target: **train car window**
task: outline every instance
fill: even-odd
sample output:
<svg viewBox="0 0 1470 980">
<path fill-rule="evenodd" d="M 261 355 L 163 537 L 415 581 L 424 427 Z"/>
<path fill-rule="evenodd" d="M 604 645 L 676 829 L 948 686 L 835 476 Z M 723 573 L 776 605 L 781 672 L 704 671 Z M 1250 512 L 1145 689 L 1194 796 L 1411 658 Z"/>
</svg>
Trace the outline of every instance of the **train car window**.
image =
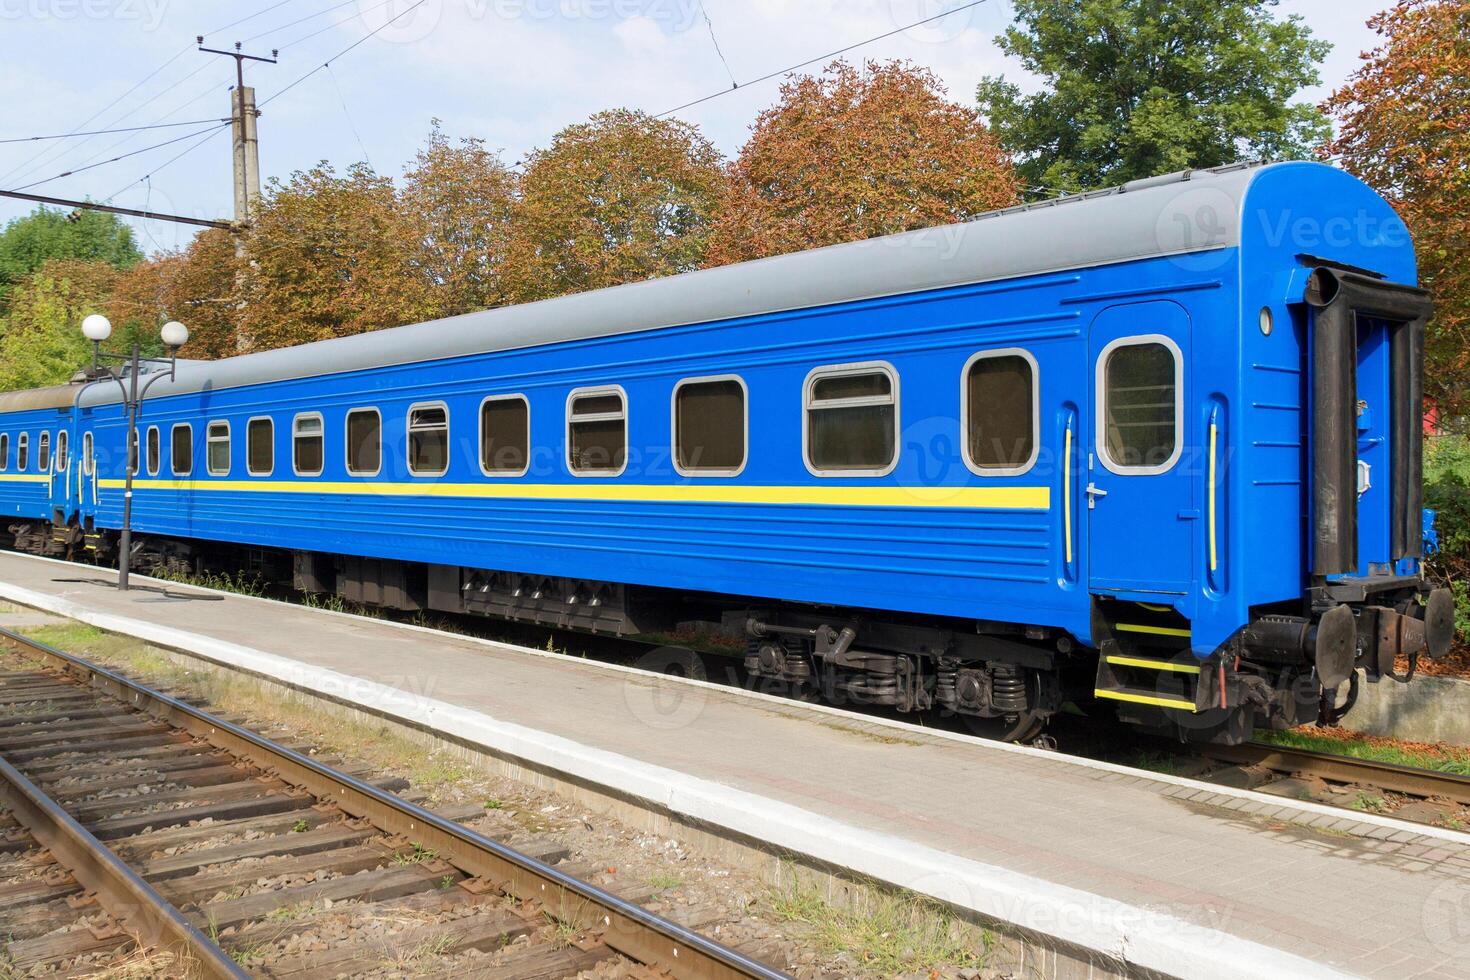
<svg viewBox="0 0 1470 980">
<path fill-rule="evenodd" d="M 1181 451 L 1178 427 L 1182 406 L 1182 359 L 1175 343 L 1160 335 L 1117 340 L 1105 348 L 1099 359 L 1099 393 L 1102 400 L 1099 438 L 1101 455 L 1106 466 L 1115 473 L 1139 475 L 1161 473 L 1171 467 Z"/>
<path fill-rule="evenodd" d="M 888 474 L 896 466 L 898 418 L 897 376 L 891 366 L 879 363 L 819 367 L 808 376 L 806 386 L 806 423 L 804 434 L 806 462 L 810 471 L 819 476 L 875 476 Z"/>
<path fill-rule="evenodd" d="M 206 452 L 207 472 L 214 476 L 228 476 L 231 468 L 230 449 L 230 424 L 224 421 L 213 421 L 208 424 L 206 432 Z"/>
<path fill-rule="evenodd" d="M 322 415 L 313 413 L 296 416 L 293 422 L 293 468 L 296 476 L 319 476 L 324 470 L 324 428 Z"/>
<path fill-rule="evenodd" d="M 27 468 L 29 460 L 29 434 L 24 432 L 19 434 L 17 441 L 17 461 L 16 468 L 18 472 L 24 472 Z"/>
<path fill-rule="evenodd" d="M 65 430 L 60 430 L 57 435 L 57 440 L 55 468 L 58 473 L 66 472 L 68 468 L 69 433 Z"/>
<path fill-rule="evenodd" d="M 187 423 L 178 423 L 171 430 L 171 471 L 175 477 L 186 477 L 191 475 L 193 462 L 192 451 L 192 426 Z"/>
<path fill-rule="evenodd" d="M 441 476 L 448 472 L 449 423 L 447 406 L 442 403 L 411 406 L 408 415 L 408 469 L 413 476 Z"/>
<path fill-rule="evenodd" d="M 570 472 L 580 476 L 618 476 L 625 471 L 627 459 L 627 413 L 625 392 L 618 386 L 573 390 L 568 399 L 568 431 L 567 462 Z"/>
<path fill-rule="evenodd" d="M 127 447 L 126 472 L 136 475 L 138 471 L 138 435 L 136 429 L 130 429 L 127 434 Z"/>
<path fill-rule="evenodd" d="M 1038 449 L 1036 438 L 1039 415 L 1036 362 L 1030 353 L 1016 348 L 979 352 L 966 365 L 961 396 L 965 429 L 966 460 L 972 470 L 981 475 L 1016 475 L 1029 470 L 1035 461 Z"/>
<path fill-rule="evenodd" d="M 84 434 L 82 451 L 83 453 L 83 459 L 82 463 L 84 475 L 91 477 L 95 472 L 95 464 L 94 441 L 93 433 L 88 432 Z"/>
<path fill-rule="evenodd" d="M 51 447 L 49 431 L 43 431 L 39 434 L 37 455 L 38 471 L 44 473 L 49 471 L 51 464 Z"/>
<path fill-rule="evenodd" d="M 490 396 L 482 402 L 480 412 L 480 455 L 482 471 L 488 476 L 521 476 L 527 472 L 529 464 L 529 403 L 522 395 Z"/>
<path fill-rule="evenodd" d="M 9 463 L 10 437 L 8 433 L 4 433 L 0 435 L 0 473 L 9 470 Z"/>
<path fill-rule="evenodd" d="M 273 420 L 268 417 L 251 418 L 247 425 L 247 471 L 250 476 L 258 477 L 269 476 L 273 473 L 274 463 Z"/>
<path fill-rule="evenodd" d="M 159 428 L 155 426 L 148 429 L 146 439 L 146 458 L 148 475 L 156 477 L 159 473 L 161 466 L 161 438 Z"/>
<path fill-rule="evenodd" d="M 375 477 L 381 470 L 381 417 L 377 409 L 355 409 L 349 412 L 346 419 L 346 461 L 348 473 L 353 476 Z"/>
<path fill-rule="evenodd" d="M 747 454 L 747 392 L 742 380 L 734 376 L 681 380 L 674 389 L 673 420 L 673 452 L 676 471 L 685 476 L 733 476 L 744 470 Z"/>
</svg>

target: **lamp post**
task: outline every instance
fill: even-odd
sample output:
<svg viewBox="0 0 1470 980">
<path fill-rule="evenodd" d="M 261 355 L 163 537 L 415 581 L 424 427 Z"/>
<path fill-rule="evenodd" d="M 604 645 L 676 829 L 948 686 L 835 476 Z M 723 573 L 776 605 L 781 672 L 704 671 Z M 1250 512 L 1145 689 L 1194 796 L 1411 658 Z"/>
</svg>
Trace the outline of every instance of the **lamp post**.
<svg viewBox="0 0 1470 980">
<path fill-rule="evenodd" d="M 175 376 L 177 350 L 188 341 L 188 329 L 181 323 L 171 320 L 162 326 L 160 336 L 169 352 L 167 373 L 154 374 L 139 391 L 138 380 L 141 366 L 144 362 L 162 364 L 162 359 L 142 358 L 139 344 L 135 340 L 129 354 L 104 353 L 100 345 L 111 337 L 112 325 L 105 316 L 94 314 L 85 317 L 81 326 L 82 334 L 93 343 L 93 378 L 102 373 L 101 362 L 107 360 L 127 363 L 127 384 L 109 367 L 105 374 L 119 385 L 126 416 L 125 485 L 124 508 L 120 540 L 118 590 L 128 591 L 131 550 L 131 517 L 134 477 L 140 461 L 140 448 L 137 427 L 142 402 L 153 383 L 165 378 L 172 380 Z"/>
</svg>

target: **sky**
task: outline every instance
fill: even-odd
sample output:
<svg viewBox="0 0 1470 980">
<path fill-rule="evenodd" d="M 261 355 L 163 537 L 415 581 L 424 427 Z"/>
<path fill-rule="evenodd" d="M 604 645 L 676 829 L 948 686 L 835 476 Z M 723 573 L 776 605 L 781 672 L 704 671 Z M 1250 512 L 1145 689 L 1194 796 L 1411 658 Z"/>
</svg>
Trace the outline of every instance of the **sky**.
<svg viewBox="0 0 1470 980">
<path fill-rule="evenodd" d="M 1008 0 L 987 0 L 963 10 L 967 0 L 114 0 L 0 0 L 0 141 L 0 162 L 0 188 L 74 199 L 110 200 L 117 205 L 215 219 L 233 216 L 228 130 L 207 135 L 214 121 L 227 119 L 235 61 L 196 50 L 195 35 L 205 34 L 205 45 L 267 56 L 278 48 L 278 64 L 248 64 L 245 82 L 258 93 L 261 172 L 268 180 L 326 161 L 341 169 L 364 159 L 380 172 L 399 176 L 437 117 L 450 137 L 478 136 L 512 162 L 549 141 L 557 130 L 603 109 L 625 106 L 657 114 L 716 92 L 725 94 L 681 112 L 727 155 L 735 155 L 756 115 L 777 99 L 780 78 L 729 91 L 733 86 L 949 10 L 950 15 L 858 48 L 848 58 L 906 58 L 934 70 L 957 101 L 971 102 L 979 78 L 1001 72 L 1029 89 L 1036 86 L 993 42 L 1013 15 Z M 1364 22 L 1390 0 L 1280 0 L 1276 15 L 1300 14 L 1334 48 L 1322 67 L 1323 85 L 1301 95 L 1315 102 L 1348 77 L 1375 38 Z M 145 252 L 185 247 L 196 229 L 162 221 L 132 221 Z M 28 137 L 155 124 L 192 123 L 175 127 L 40 142 Z M 31 205 L 0 198 L 0 225 L 31 210 Z"/>
</svg>

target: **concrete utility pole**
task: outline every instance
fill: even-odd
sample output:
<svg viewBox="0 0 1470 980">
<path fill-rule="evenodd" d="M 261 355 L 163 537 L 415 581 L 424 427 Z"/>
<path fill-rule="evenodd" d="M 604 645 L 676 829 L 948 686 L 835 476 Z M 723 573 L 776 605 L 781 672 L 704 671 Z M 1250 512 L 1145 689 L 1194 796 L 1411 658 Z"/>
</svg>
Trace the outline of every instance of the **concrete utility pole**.
<svg viewBox="0 0 1470 980">
<path fill-rule="evenodd" d="M 243 82 L 243 64 L 245 60 L 275 64 L 278 52 L 274 48 L 269 57 L 246 54 L 241 51 L 242 43 L 236 42 L 234 51 L 204 48 L 202 36 L 197 36 L 199 51 L 234 57 L 237 67 L 237 83 L 232 94 L 231 107 L 233 154 L 233 177 L 235 221 L 238 225 L 248 224 L 253 218 L 261 192 L 257 128 L 258 111 L 255 105 L 254 87 L 246 87 Z"/>
</svg>

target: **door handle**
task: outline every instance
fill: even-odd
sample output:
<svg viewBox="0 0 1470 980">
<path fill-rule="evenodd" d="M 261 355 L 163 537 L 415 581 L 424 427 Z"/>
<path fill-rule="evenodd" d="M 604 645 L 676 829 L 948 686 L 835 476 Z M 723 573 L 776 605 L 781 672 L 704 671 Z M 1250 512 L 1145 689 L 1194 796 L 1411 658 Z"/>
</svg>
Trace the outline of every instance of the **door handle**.
<svg viewBox="0 0 1470 980">
<path fill-rule="evenodd" d="M 1090 481 L 1085 490 L 1088 497 L 1088 509 L 1095 509 L 1097 498 L 1108 496 L 1108 491 L 1099 488 Z"/>
</svg>

